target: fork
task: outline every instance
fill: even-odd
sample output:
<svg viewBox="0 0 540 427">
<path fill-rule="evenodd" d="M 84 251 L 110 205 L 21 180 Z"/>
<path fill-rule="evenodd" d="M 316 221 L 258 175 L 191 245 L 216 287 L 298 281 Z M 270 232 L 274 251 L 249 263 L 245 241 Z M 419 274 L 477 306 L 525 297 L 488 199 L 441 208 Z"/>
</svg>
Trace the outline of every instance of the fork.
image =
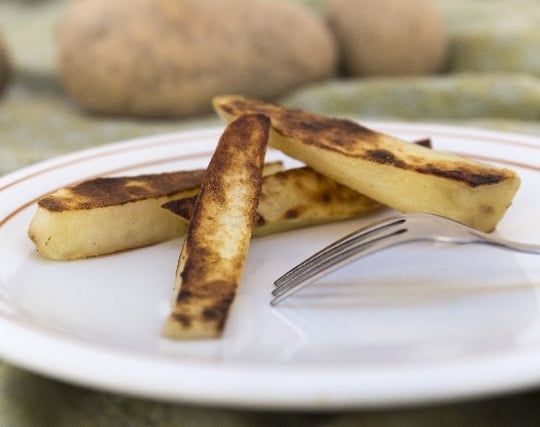
<svg viewBox="0 0 540 427">
<path fill-rule="evenodd" d="M 271 305 L 276 305 L 294 293 L 344 265 L 378 251 L 401 244 L 418 241 L 428 241 L 458 244 L 482 244 L 525 253 L 540 254 L 540 245 L 514 242 L 497 236 L 479 231 L 456 221 L 433 214 L 421 213 L 412 213 L 388 218 L 353 232 L 336 241 L 305 260 L 280 277 L 274 282 L 275 288 L 272 293 L 274 297 L 271 301 Z"/>
</svg>

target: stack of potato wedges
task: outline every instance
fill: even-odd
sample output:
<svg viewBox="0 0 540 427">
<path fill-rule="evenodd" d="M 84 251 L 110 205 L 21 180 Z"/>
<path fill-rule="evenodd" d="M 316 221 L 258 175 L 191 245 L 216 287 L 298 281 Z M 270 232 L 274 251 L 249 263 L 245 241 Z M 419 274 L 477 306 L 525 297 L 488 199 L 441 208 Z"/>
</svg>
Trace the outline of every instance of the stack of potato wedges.
<svg viewBox="0 0 540 427">
<path fill-rule="evenodd" d="M 262 235 L 364 215 L 387 207 L 404 212 L 428 212 L 451 218 L 483 231 L 492 232 L 511 204 L 520 182 L 515 172 L 401 140 L 365 127 L 353 121 L 331 118 L 239 96 L 222 96 L 214 99 L 214 108 L 221 117 L 228 122 L 206 169 L 124 177 L 100 178 L 63 188 L 41 197 L 28 233 L 41 255 L 50 259 L 67 260 L 91 257 L 146 246 L 184 235 L 177 268 L 170 314 L 163 327 L 163 336 L 174 339 L 213 338 L 222 336 L 239 284 L 252 235 Z M 268 145 L 302 162 L 305 166 L 285 170 L 280 162 L 264 163 Z"/>
</svg>

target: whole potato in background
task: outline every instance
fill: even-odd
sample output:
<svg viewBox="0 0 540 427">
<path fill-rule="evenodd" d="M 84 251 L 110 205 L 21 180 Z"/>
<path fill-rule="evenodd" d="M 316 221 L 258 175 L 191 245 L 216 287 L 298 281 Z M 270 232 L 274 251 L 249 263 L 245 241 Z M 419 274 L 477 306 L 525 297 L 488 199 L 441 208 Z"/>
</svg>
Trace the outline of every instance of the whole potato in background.
<svg viewBox="0 0 540 427">
<path fill-rule="evenodd" d="M 441 70 L 446 62 L 448 47 L 447 35 L 441 14 L 432 0 L 329 0 L 326 11 L 327 19 L 337 38 L 343 67 L 346 74 L 354 76 L 367 75 L 402 75 L 434 73 Z"/>
<path fill-rule="evenodd" d="M 267 99 L 277 97 L 302 84 L 331 76 L 334 72 L 337 61 L 337 52 L 332 34 L 323 21 L 308 9 L 299 5 L 275 0 L 129 0 L 76 0 L 62 18 L 58 28 L 59 73 L 64 87 L 80 105 L 93 112 L 152 117 L 178 117 L 211 111 L 211 98 L 217 94 L 236 93 Z"/>
</svg>

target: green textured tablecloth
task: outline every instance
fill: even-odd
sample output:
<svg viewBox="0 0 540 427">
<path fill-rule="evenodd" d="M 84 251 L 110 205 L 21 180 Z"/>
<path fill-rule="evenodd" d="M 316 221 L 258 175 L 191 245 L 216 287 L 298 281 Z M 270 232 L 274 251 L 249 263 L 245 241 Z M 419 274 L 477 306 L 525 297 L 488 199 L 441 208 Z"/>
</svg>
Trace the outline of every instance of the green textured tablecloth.
<svg viewBox="0 0 540 427">
<path fill-rule="evenodd" d="M 537 0 L 472 2 L 464 0 L 439 0 L 451 37 L 451 52 L 447 74 L 418 78 L 336 79 L 304 87 L 282 99 L 289 105 L 329 114 L 364 118 L 449 123 L 540 135 L 540 31 L 540 11 Z M 305 426 L 335 427 L 356 426 L 536 426 L 540 417 L 540 390 L 464 402 L 377 411 L 351 411 L 319 414 L 246 411 L 154 402 L 85 389 L 35 375 L 0 362 L 0 427 L 55 426 Z M 214 116 L 172 121 L 149 120 L 145 121 L 91 116 L 78 109 L 60 87 L 55 74 L 54 24 L 65 6 L 66 1 L 1 0 L 0 5 L 0 30 L 11 53 L 14 73 L 11 83 L 0 102 L 0 175 L 26 165 L 64 153 L 129 138 L 219 123 Z M 319 9 L 324 1 L 308 1 L 313 8 Z"/>
</svg>

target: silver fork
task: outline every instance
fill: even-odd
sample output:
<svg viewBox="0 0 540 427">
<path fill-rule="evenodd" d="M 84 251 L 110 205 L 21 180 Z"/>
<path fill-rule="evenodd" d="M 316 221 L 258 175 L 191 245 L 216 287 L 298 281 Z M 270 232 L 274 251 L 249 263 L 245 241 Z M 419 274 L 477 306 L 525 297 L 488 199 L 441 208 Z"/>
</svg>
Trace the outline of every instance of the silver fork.
<svg viewBox="0 0 540 427">
<path fill-rule="evenodd" d="M 276 305 L 294 293 L 344 265 L 383 249 L 410 242 L 419 241 L 429 241 L 460 244 L 476 243 L 498 247 L 504 249 L 533 254 L 540 254 L 540 245 L 527 244 L 515 242 L 476 230 L 458 222 L 432 214 L 418 213 L 412 213 L 385 219 L 376 223 L 353 232 L 336 241 L 313 255 L 277 279 L 274 283 L 276 287 L 273 291 L 271 305 Z"/>
</svg>

